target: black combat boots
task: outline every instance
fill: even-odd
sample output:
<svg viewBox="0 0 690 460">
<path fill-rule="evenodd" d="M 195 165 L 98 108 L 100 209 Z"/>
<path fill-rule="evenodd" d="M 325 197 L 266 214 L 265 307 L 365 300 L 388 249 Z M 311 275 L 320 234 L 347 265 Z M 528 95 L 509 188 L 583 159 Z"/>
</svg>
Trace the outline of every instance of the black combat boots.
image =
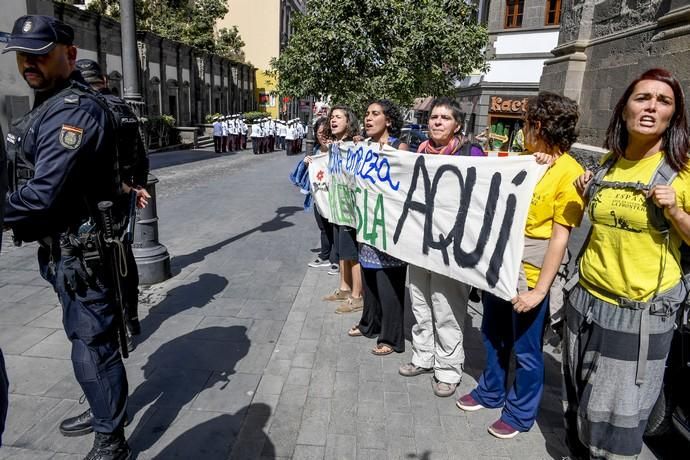
<svg viewBox="0 0 690 460">
<path fill-rule="evenodd" d="M 94 418 L 90 408 L 84 412 L 74 417 L 68 418 L 64 420 L 60 423 L 59 430 L 64 436 L 71 437 L 86 435 L 92 432 L 93 428 L 92 426 Z M 124 425 L 125 427 L 129 425 L 129 421 L 127 415 L 125 415 Z"/>
<path fill-rule="evenodd" d="M 59 430 L 64 436 L 71 437 L 86 435 L 94 431 L 92 426 L 94 417 L 90 408 L 84 412 L 74 417 L 68 418 L 64 420 L 60 423 Z"/>
<path fill-rule="evenodd" d="M 102 433 L 96 432 L 92 449 L 83 460 L 127 460 L 131 459 L 131 451 L 125 439 L 123 430 L 121 429 L 114 433 Z"/>
</svg>

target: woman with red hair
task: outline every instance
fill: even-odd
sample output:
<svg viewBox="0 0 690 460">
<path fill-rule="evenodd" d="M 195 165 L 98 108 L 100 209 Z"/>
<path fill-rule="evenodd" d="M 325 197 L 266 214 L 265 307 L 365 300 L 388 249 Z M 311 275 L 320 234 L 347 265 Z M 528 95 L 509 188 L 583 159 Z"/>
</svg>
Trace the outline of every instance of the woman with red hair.
<svg viewBox="0 0 690 460">
<path fill-rule="evenodd" d="M 587 171 L 575 182 L 578 189 L 588 201 L 588 213 L 593 226 L 579 263 L 579 282 L 567 296 L 563 367 L 567 402 L 565 418 L 570 449 L 576 457 L 603 458 L 636 458 L 641 451 L 647 419 L 660 391 L 678 309 L 687 296 L 680 259 L 680 246 L 683 241 L 690 242 L 690 171 L 688 165 L 689 131 L 686 117 L 685 98 L 678 80 L 665 69 L 651 69 L 630 84 L 616 105 L 607 133 L 605 147 L 610 150 L 597 174 Z"/>
</svg>

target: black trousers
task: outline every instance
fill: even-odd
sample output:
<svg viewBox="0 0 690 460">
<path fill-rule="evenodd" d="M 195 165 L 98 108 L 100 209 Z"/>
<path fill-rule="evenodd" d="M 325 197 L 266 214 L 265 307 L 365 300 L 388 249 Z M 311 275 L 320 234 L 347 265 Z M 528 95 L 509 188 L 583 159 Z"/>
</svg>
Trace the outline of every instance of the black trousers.
<svg viewBox="0 0 690 460">
<path fill-rule="evenodd" d="M 252 137 L 252 140 L 251 138 L 253 152 L 255 155 L 260 153 L 259 148 L 260 138 L 256 137 Z"/>
<path fill-rule="evenodd" d="M 404 311 L 405 279 L 407 266 L 376 269 L 362 268 L 364 293 L 364 307 L 358 327 L 364 336 L 371 338 L 378 335 L 377 343 L 389 345 L 397 352 L 404 352 L 405 348 L 404 331 Z"/>
<path fill-rule="evenodd" d="M 1 348 L 0 351 L 0 446 L 2 446 L 2 435 L 4 431 L 9 402 L 8 399 L 9 382 L 5 366 L 4 358 Z"/>
<path fill-rule="evenodd" d="M 334 237 L 333 224 L 323 217 L 320 214 L 316 206 L 314 204 L 314 213 L 318 228 L 320 229 L 321 250 L 318 256 L 321 260 L 329 260 L 333 265 L 338 263 L 334 247 Z"/>
<path fill-rule="evenodd" d="M 94 269 L 91 275 L 84 270 L 84 263 L 78 257 L 54 255 L 51 259 L 49 248 L 40 247 L 38 251 L 39 266 L 42 277 L 52 284 L 57 294 L 63 310 L 63 323 L 66 334 L 72 345 L 71 358 L 75 375 L 94 415 L 93 427 L 95 432 L 112 433 L 122 428 L 125 418 L 128 390 L 127 380 L 124 366 L 121 358 L 116 330 L 116 308 L 113 293 L 109 286 L 111 284 L 103 269 Z"/>
<path fill-rule="evenodd" d="M 224 139 L 220 136 L 214 136 L 214 149 L 216 153 L 220 153 L 222 149 L 222 139 Z"/>
</svg>

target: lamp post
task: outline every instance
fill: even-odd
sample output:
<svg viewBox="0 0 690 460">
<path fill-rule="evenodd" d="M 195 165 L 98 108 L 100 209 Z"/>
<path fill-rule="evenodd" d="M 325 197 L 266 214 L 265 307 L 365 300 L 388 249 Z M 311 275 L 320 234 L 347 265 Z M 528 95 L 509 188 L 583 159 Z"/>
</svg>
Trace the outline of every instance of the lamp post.
<svg viewBox="0 0 690 460">
<path fill-rule="evenodd" d="M 145 208 L 137 211 L 133 251 L 138 268 L 140 284 L 153 284 L 164 281 L 171 277 L 170 257 L 166 247 L 158 242 L 158 218 L 156 212 L 156 204 L 155 185 L 159 180 L 149 173 L 146 187 L 151 197 L 149 205 Z M 140 116 L 144 114 L 144 105 L 140 91 L 137 61 L 140 53 L 137 45 L 136 34 L 134 0 L 120 0 L 121 24 L 122 58 L 124 97 Z"/>
</svg>

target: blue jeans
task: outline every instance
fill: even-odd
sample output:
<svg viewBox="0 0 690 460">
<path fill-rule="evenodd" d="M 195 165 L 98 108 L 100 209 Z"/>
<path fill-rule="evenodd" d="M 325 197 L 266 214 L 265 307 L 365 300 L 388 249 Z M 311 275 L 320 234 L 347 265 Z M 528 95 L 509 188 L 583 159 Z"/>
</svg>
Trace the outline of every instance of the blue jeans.
<svg viewBox="0 0 690 460">
<path fill-rule="evenodd" d="M 548 310 L 548 296 L 536 307 L 525 313 L 515 313 L 511 303 L 484 292 L 483 297 L 484 314 L 481 327 L 482 337 L 487 353 L 486 367 L 481 376 L 477 388 L 470 393 L 474 399 L 482 405 L 489 408 L 503 407 L 501 419 L 519 431 L 528 431 L 533 425 L 537 415 L 544 385 L 543 334 L 545 315 Z M 514 348 L 516 359 L 515 380 L 508 393 L 506 387 L 506 381 L 509 368 L 511 352 Z"/>
</svg>

